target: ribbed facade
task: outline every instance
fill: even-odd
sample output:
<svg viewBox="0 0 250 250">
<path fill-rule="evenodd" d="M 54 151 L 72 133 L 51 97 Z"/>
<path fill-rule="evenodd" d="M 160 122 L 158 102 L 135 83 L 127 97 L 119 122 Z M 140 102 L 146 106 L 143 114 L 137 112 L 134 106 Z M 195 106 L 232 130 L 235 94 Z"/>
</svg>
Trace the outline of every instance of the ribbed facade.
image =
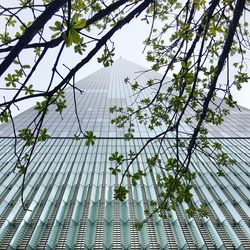
<svg viewBox="0 0 250 250">
<path fill-rule="evenodd" d="M 52 138 L 37 145 L 26 179 L 24 195 L 25 206 L 30 210 L 23 210 L 21 200 L 22 177 L 17 171 L 12 172 L 16 158 L 13 151 L 14 140 L 10 124 L 5 124 L 0 127 L 0 189 L 0 249 L 250 249 L 250 138 L 250 126 L 250 111 L 243 109 L 241 113 L 234 111 L 231 117 L 226 120 L 225 125 L 211 128 L 210 137 L 217 137 L 231 157 L 237 160 L 237 164 L 233 167 L 225 169 L 225 177 L 218 177 L 216 165 L 203 155 L 195 154 L 190 168 L 197 172 L 197 177 L 193 183 L 193 200 L 198 205 L 204 202 L 210 215 L 206 218 L 199 217 L 189 218 L 185 215 L 186 204 L 182 204 L 169 214 L 169 219 L 162 219 L 156 215 L 138 232 L 134 227 L 134 222 L 145 220 L 144 209 L 150 208 L 148 201 L 157 198 L 159 191 L 156 182 L 157 171 L 142 178 L 136 187 L 132 187 L 126 178 L 124 183 L 129 189 L 128 197 L 123 203 L 114 199 L 114 187 L 120 183 L 121 176 L 115 176 L 110 173 L 111 162 L 107 160 L 111 153 L 118 151 L 125 154 L 132 150 L 137 151 L 154 133 L 137 124 L 136 138 L 127 142 L 122 139 L 124 131 L 111 126 L 108 108 L 113 105 L 128 105 L 132 100 L 130 88 L 122 82 L 127 76 L 133 79 L 137 77 L 139 72 L 146 69 L 120 58 L 111 67 L 100 70 L 79 82 L 76 87 L 83 89 L 84 94 L 77 93 L 77 107 L 83 130 L 93 130 L 98 138 L 94 146 L 85 146 L 85 140 L 76 141 L 71 138 L 79 131 L 74 112 L 74 103 L 72 90 L 67 90 L 68 106 L 61 119 L 60 114 L 50 111 L 46 119 L 45 124 Z M 157 143 L 153 143 L 141 154 L 133 165 L 133 172 L 146 167 L 146 159 L 158 149 Z M 16 117 L 16 128 L 25 128 L 37 112 L 31 109 Z M 160 74 L 147 72 L 136 79 L 140 84 L 151 78 L 160 78 Z M 163 143 L 169 148 L 161 157 L 163 161 L 173 153 L 168 145 L 173 145 L 172 139 L 165 139 Z M 17 147 L 17 152 L 21 146 L 21 142 Z"/>
</svg>

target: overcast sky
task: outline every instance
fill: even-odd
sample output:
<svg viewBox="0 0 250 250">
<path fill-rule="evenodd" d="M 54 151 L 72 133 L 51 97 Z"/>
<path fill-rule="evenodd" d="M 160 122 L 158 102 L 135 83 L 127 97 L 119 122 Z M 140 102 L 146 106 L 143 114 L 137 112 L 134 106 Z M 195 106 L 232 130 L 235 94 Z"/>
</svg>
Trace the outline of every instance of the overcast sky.
<svg viewBox="0 0 250 250">
<path fill-rule="evenodd" d="M 149 33 L 150 25 L 143 24 L 140 20 L 141 16 L 136 19 L 138 20 L 133 20 L 127 25 L 116 33 L 112 40 L 115 42 L 115 59 L 122 57 L 133 62 L 148 68 L 150 68 L 151 64 L 147 62 L 145 58 L 146 54 L 142 54 L 143 48 L 144 48 L 143 41 Z M 34 78 L 32 84 L 36 86 L 46 86 L 50 78 L 51 74 L 51 70 L 57 53 L 57 48 L 56 50 L 51 51 L 42 65 L 38 67 L 37 72 L 38 72 Z M 103 67 L 102 64 L 97 63 L 97 57 L 101 55 L 100 53 L 95 57 L 85 66 L 78 72 L 76 76 L 76 80 L 80 80 L 90 74 Z M 250 108 L 250 82 L 244 86 L 241 91 L 233 91 L 233 95 L 240 105 Z M 73 53 L 72 49 L 68 49 L 63 57 L 68 67 L 73 67 L 81 58 Z M 22 111 L 34 105 L 34 101 L 30 102 L 23 103 L 20 107 Z M 30 60 L 28 53 L 26 56 L 27 62 Z M 61 69 L 67 71 L 67 69 L 62 66 Z M 248 53 L 246 57 L 250 58 L 250 53 Z M 250 62 L 248 59 L 248 63 L 250 66 Z M 233 74 L 233 70 L 229 73 Z M 220 79 L 223 81 L 223 78 Z"/>
<path fill-rule="evenodd" d="M 120 57 L 124 58 L 145 67 L 150 68 L 151 64 L 145 59 L 146 54 L 142 52 L 144 47 L 143 42 L 145 38 L 149 33 L 150 25 L 147 25 L 141 22 L 140 17 L 136 19 L 138 20 L 133 20 L 127 25 L 116 33 L 112 40 L 115 42 L 115 55 L 114 59 L 118 59 Z M 244 85 L 240 91 L 233 89 L 233 95 L 238 102 L 239 105 L 250 108 L 250 80 L 249 83 Z M 103 67 L 102 64 L 97 63 L 97 56 L 91 60 L 88 64 L 77 73 L 76 79 L 79 80 L 88 75 Z M 249 67 L 249 75 L 250 73 L 250 53 L 248 52 L 246 56 Z M 235 73 L 233 67 L 230 71 L 231 77 Z M 224 77 L 220 77 L 220 81 L 224 81 Z M 72 59 L 72 54 L 69 54 L 68 57 Z M 77 59 L 73 62 L 76 63 Z"/>
<path fill-rule="evenodd" d="M 112 39 L 115 43 L 115 53 L 116 51 L 115 59 L 122 57 L 133 62 L 148 68 L 152 65 L 145 59 L 146 53 L 142 54 L 144 46 L 142 42 L 149 33 L 150 26 L 141 23 L 140 18 L 136 19 L 138 20 L 134 20 L 121 30 L 118 31 Z M 233 90 L 233 95 L 238 102 L 238 104 L 248 108 L 250 108 L 250 80 L 247 85 L 246 83 L 239 92 L 235 87 Z M 95 72 L 95 71 L 103 66 L 97 62 L 95 57 L 87 66 L 80 70 L 77 75 L 77 79 L 79 80 L 91 73 Z M 250 53 L 248 52 L 246 56 L 249 67 L 249 76 L 250 74 Z M 235 73 L 232 68 L 230 71 L 231 77 Z M 225 80 L 221 76 L 221 81 Z"/>
</svg>

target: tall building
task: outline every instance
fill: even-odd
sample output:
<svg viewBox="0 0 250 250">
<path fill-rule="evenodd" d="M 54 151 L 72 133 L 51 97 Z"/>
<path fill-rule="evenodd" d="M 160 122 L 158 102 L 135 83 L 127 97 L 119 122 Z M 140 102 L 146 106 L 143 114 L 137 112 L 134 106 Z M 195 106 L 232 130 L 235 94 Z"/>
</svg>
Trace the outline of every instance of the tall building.
<svg viewBox="0 0 250 250">
<path fill-rule="evenodd" d="M 182 204 L 174 211 L 170 211 L 168 219 L 162 219 L 156 215 L 138 231 L 133 224 L 145 220 L 144 209 L 149 208 L 149 201 L 157 197 L 158 189 L 154 175 L 147 175 L 134 187 L 124 178 L 124 183 L 129 189 L 127 200 L 120 202 L 114 199 L 114 187 L 119 184 L 121 177 L 112 175 L 109 169 L 111 164 L 107 159 L 115 150 L 125 154 L 131 149 L 138 150 L 154 133 L 138 124 L 134 139 L 127 142 L 123 140 L 124 130 L 120 130 L 110 124 L 109 106 L 125 106 L 131 103 L 131 91 L 124 83 L 124 78 L 137 79 L 139 84 L 151 79 L 160 79 L 161 75 L 153 72 L 141 73 L 146 69 L 120 58 L 110 67 L 102 69 L 80 81 L 76 86 L 85 93 L 76 92 L 78 114 L 83 131 L 93 131 L 97 137 L 95 145 L 86 147 L 84 139 L 77 141 L 72 138 L 80 131 L 74 111 L 75 106 L 72 89 L 66 89 L 67 107 L 62 116 L 51 109 L 44 122 L 52 138 L 37 144 L 31 164 L 28 169 L 23 197 L 27 210 L 22 207 L 21 195 L 22 175 L 13 169 L 15 161 L 13 131 L 11 124 L 1 124 L 0 130 L 0 249 L 167 249 L 250 249 L 250 125 L 250 111 L 242 108 L 241 112 L 235 110 L 221 127 L 211 127 L 209 136 L 221 142 L 229 155 L 238 161 L 234 167 L 226 168 L 224 177 L 217 177 L 217 166 L 203 155 L 196 154 L 190 168 L 197 172 L 197 177 L 193 183 L 193 198 L 196 205 L 204 203 L 210 216 L 189 218 L 185 212 L 186 204 Z M 32 108 L 15 117 L 16 130 L 27 127 L 37 112 Z M 133 167 L 134 171 L 145 168 L 146 157 L 157 149 L 157 143 L 152 145 L 140 155 Z M 167 150 L 163 160 L 171 153 L 171 149 Z M 171 139 L 165 139 L 164 143 L 171 144 Z M 19 143 L 16 150 L 21 149 Z M 183 126 L 184 131 L 189 129 Z"/>
</svg>

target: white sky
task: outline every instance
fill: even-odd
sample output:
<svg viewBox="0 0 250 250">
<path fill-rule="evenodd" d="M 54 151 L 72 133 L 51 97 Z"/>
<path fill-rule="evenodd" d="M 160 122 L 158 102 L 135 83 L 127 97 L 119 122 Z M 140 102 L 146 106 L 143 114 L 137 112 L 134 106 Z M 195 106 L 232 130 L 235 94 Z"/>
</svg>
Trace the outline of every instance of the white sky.
<svg viewBox="0 0 250 250">
<path fill-rule="evenodd" d="M 115 59 L 121 57 L 131 61 L 147 68 L 151 68 L 151 64 L 145 59 L 146 53 L 142 54 L 144 46 L 142 43 L 149 31 L 150 26 L 143 24 L 138 20 L 134 20 L 126 26 L 121 30 L 118 31 L 112 39 L 115 43 L 115 53 L 116 51 Z M 233 95 L 238 103 L 240 105 L 244 107 L 250 108 L 250 80 L 247 85 L 246 83 L 239 92 L 235 87 L 233 90 Z M 102 64 L 97 63 L 96 57 L 88 65 L 79 71 L 77 75 L 77 79 L 79 80 L 100 68 L 102 68 Z M 248 58 L 249 72 L 250 76 L 250 52 L 248 52 L 246 56 Z M 231 77 L 234 72 L 230 71 Z M 223 81 L 223 77 L 221 77 L 221 81 Z"/>
<path fill-rule="evenodd" d="M 131 22 L 116 33 L 112 40 L 115 42 L 115 52 L 116 54 L 114 59 L 121 57 L 148 68 L 150 68 L 150 64 L 145 59 L 146 54 L 142 54 L 144 46 L 142 42 L 146 38 L 149 33 L 150 25 L 146 25 L 140 21 L 141 15 L 136 20 L 132 20 Z M 35 86 L 46 86 L 50 78 L 51 71 L 51 67 L 54 62 L 57 50 L 56 49 L 48 55 L 46 59 L 44 64 L 38 67 L 37 72 L 38 72 L 31 83 Z M 100 53 L 94 58 L 85 66 L 78 72 L 76 76 L 76 80 L 80 80 L 90 74 L 103 67 L 102 64 L 97 63 L 97 57 L 101 55 Z M 239 105 L 250 108 L 250 82 L 244 86 L 241 91 L 233 91 L 233 95 L 238 102 Z M 64 62 L 70 67 L 72 67 L 82 58 L 77 56 L 73 53 L 71 49 L 67 49 L 67 50 L 64 56 Z M 21 112 L 28 108 L 34 105 L 34 101 L 27 101 L 20 106 Z M 63 65 L 61 69 L 67 71 L 67 69 Z M 28 53 L 26 57 L 28 63 L 29 58 L 30 60 Z M 248 53 L 246 57 L 250 58 L 250 53 Z M 0 94 L 0 98 L 2 98 L 1 92 Z M 249 65 L 250 67 L 250 61 L 248 61 Z"/>
</svg>

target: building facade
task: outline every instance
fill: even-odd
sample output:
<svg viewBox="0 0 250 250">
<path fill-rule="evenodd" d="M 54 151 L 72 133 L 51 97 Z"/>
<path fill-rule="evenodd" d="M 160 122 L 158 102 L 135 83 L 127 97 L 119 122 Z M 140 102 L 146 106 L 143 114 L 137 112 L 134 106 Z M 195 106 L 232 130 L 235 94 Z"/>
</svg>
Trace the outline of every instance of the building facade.
<svg viewBox="0 0 250 250">
<path fill-rule="evenodd" d="M 93 131 L 97 137 L 95 145 L 86 147 L 84 139 L 77 141 L 72 138 L 80 131 L 74 111 L 75 105 L 71 89 L 66 89 L 67 107 L 62 116 L 51 109 L 47 116 L 45 123 L 51 138 L 37 145 L 26 179 L 23 197 L 27 210 L 23 210 L 21 196 L 22 175 L 13 169 L 16 158 L 13 149 L 14 142 L 11 124 L 1 124 L 0 132 L 0 249 L 250 249 L 250 126 L 250 111 L 242 108 L 241 112 L 235 110 L 221 127 L 210 127 L 210 139 L 221 142 L 229 155 L 238 161 L 235 166 L 225 169 L 225 176 L 218 178 L 216 165 L 203 155 L 195 154 L 190 168 L 198 173 L 194 183 L 192 193 L 195 204 L 205 203 L 209 216 L 189 218 L 185 212 L 187 204 L 182 204 L 169 214 L 168 219 L 163 219 L 156 215 L 138 231 L 134 226 L 136 221 L 142 222 L 145 218 L 144 209 L 149 208 L 149 201 L 157 197 L 158 192 L 154 175 L 146 175 L 134 188 L 125 178 L 124 183 L 129 189 L 127 199 L 121 202 L 114 199 L 114 188 L 120 183 L 121 177 L 112 175 L 109 169 L 111 165 L 107 158 L 116 150 L 125 154 L 132 149 L 136 152 L 155 132 L 138 125 L 134 140 L 123 141 L 124 131 L 110 124 L 111 115 L 108 110 L 111 105 L 126 106 L 131 103 L 131 90 L 122 82 L 128 77 L 142 83 L 150 79 L 162 78 L 160 74 L 152 72 L 140 74 L 146 69 L 120 58 L 110 67 L 102 69 L 80 81 L 77 85 L 84 93 L 76 92 L 78 114 L 83 131 Z M 37 112 L 32 108 L 14 118 L 17 130 L 27 126 Z M 148 155 L 157 150 L 156 142 L 140 155 L 133 166 L 134 172 L 144 167 Z M 166 159 L 171 152 L 171 148 L 162 157 Z M 164 143 L 171 145 L 171 139 L 165 139 Z M 22 144 L 18 144 L 16 151 L 20 150 Z"/>
</svg>

